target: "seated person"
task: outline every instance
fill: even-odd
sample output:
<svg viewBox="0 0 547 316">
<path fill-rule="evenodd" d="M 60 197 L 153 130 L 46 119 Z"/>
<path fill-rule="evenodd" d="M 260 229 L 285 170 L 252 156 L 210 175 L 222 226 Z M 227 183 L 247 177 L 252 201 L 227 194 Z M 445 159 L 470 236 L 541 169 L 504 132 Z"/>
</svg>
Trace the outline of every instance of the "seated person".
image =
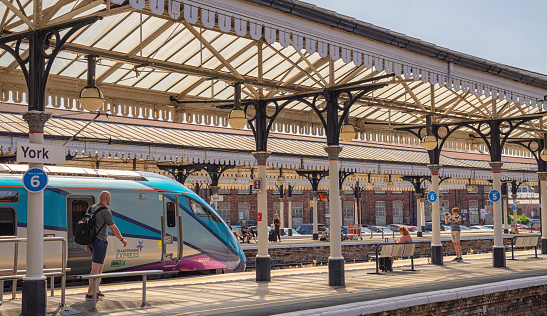
<svg viewBox="0 0 547 316">
<path fill-rule="evenodd" d="M 322 232 L 322 234 L 320 238 L 321 241 L 329 241 L 329 232 L 330 234 L 328 227 Z"/>
<path fill-rule="evenodd" d="M 403 236 L 400 239 L 395 241 L 395 242 L 399 243 L 403 243 L 412 242 L 412 238 L 409 231 L 406 227 L 402 226 L 398 228 L 399 233 Z M 391 257 L 392 265 L 393 263 L 395 258 Z"/>
<path fill-rule="evenodd" d="M 243 242 L 245 242 L 245 239 L 247 239 L 247 243 L 250 243 L 251 235 L 249 228 L 247 227 L 245 222 L 243 220 L 241 228 L 241 235 L 240 237 Z"/>
<path fill-rule="evenodd" d="M 232 229 L 231 224 L 230 226 L 230 221 L 227 221 L 226 223 L 228 226 L 230 230 L 234 235 L 236 239 L 239 239 L 240 237 L 238 233 Z"/>
</svg>

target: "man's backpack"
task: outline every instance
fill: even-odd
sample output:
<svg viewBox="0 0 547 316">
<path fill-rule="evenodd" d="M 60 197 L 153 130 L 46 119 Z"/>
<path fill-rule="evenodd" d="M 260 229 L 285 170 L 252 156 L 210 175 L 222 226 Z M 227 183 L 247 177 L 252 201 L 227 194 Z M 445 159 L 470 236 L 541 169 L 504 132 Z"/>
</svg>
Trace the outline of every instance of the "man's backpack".
<svg viewBox="0 0 547 316">
<path fill-rule="evenodd" d="M 91 206 L 87 211 L 83 218 L 77 223 L 74 229 L 75 243 L 82 245 L 88 245 L 94 242 L 96 238 L 97 233 L 104 227 L 104 223 L 101 228 L 97 230 L 96 227 L 95 215 L 104 209 L 107 209 L 104 205 L 96 210 L 92 213 L 90 212 Z"/>
</svg>

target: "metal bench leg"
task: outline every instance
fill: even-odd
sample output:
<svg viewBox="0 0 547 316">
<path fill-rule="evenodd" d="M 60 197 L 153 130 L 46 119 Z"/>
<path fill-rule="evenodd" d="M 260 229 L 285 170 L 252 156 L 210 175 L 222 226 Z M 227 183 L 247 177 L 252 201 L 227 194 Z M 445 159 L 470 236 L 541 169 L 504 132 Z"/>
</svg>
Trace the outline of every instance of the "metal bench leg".
<svg viewBox="0 0 547 316">
<path fill-rule="evenodd" d="M 15 300 L 16 298 L 17 283 L 17 279 L 14 279 L 12 282 L 12 300 Z"/>
<path fill-rule="evenodd" d="M 66 275 L 65 273 L 62 277 L 61 282 L 61 306 L 65 307 L 65 301 L 66 283 Z"/>
<path fill-rule="evenodd" d="M 4 285 L 4 281 L 2 280 L 0 280 L 0 307 L 3 303 L 3 297 Z"/>
<path fill-rule="evenodd" d="M 54 295 L 54 277 L 52 277 L 54 276 L 50 277 L 50 296 L 53 297 Z"/>
<path fill-rule="evenodd" d="M 146 289 L 147 275 L 143 275 L 143 281 L 142 298 L 142 302 L 141 307 L 147 306 L 146 305 Z"/>
<path fill-rule="evenodd" d="M 96 310 L 97 298 L 97 292 L 98 280 L 99 279 L 95 278 L 93 280 L 93 289 L 92 298 L 93 296 L 92 310 Z"/>
<path fill-rule="evenodd" d="M 413 261 L 414 257 L 412 256 L 408 257 L 411 259 L 411 269 L 401 270 L 404 271 L 419 271 L 414 268 L 414 259 Z"/>
</svg>

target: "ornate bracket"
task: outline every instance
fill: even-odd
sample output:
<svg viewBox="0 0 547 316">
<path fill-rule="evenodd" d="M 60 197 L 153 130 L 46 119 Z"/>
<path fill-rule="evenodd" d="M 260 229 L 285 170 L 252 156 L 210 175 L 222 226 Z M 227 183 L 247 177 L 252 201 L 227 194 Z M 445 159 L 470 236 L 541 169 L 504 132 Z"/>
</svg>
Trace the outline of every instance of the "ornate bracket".
<svg viewBox="0 0 547 316">
<path fill-rule="evenodd" d="M 217 187 L 222 173 L 226 171 L 235 167 L 231 165 L 205 164 L 178 165 L 161 164 L 157 164 L 157 167 L 161 170 L 168 171 L 179 183 L 184 184 L 188 177 L 193 173 L 201 170 L 205 170 L 211 178 L 211 187 Z"/>
<path fill-rule="evenodd" d="M 302 177 L 306 178 L 311 183 L 313 193 L 318 191 L 318 186 L 321 180 L 322 180 L 328 176 L 328 171 L 318 171 L 300 170 L 296 170 L 297 174 Z"/>
<path fill-rule="evenodd" d="M 540 157 L 540 152 L 543 150 L 545 142 L 544 139 L 525 139 L 521 140 L 510 140 L 507 142 L 519 145 L 525 148 L 532 154 L 536 161 L 538 166 L 538 172 L 543 172 L 547 171 L 547 162 L 543 161 Z"/>
</svg>

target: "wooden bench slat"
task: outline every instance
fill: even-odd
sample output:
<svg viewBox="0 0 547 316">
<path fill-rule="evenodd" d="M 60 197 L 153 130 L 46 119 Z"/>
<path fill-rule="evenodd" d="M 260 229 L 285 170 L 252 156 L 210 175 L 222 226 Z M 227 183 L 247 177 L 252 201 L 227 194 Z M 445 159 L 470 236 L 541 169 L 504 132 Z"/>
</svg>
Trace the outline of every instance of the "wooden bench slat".
<svg viewBox="0 0 547 316">
<path fill-rule="evenodd" d="M 405 245 L 403 244 L 395 244 L 393 248 L 392 257 L 401 257 L 404 251 Z"/>
<path fill-rule="evenodd" d="M 391 257 L 392 257 L 393 246 L 395 246 L 392 244 L 386 244 L 382 245 L 381 251 L 379 255 L 380 258 Z"/>
<path fill-rule="evenodd" d="M 402 256 L 405 257 L 413 257 L 416 244 L 406 244 L 404 251 Z"/>
</svg>

